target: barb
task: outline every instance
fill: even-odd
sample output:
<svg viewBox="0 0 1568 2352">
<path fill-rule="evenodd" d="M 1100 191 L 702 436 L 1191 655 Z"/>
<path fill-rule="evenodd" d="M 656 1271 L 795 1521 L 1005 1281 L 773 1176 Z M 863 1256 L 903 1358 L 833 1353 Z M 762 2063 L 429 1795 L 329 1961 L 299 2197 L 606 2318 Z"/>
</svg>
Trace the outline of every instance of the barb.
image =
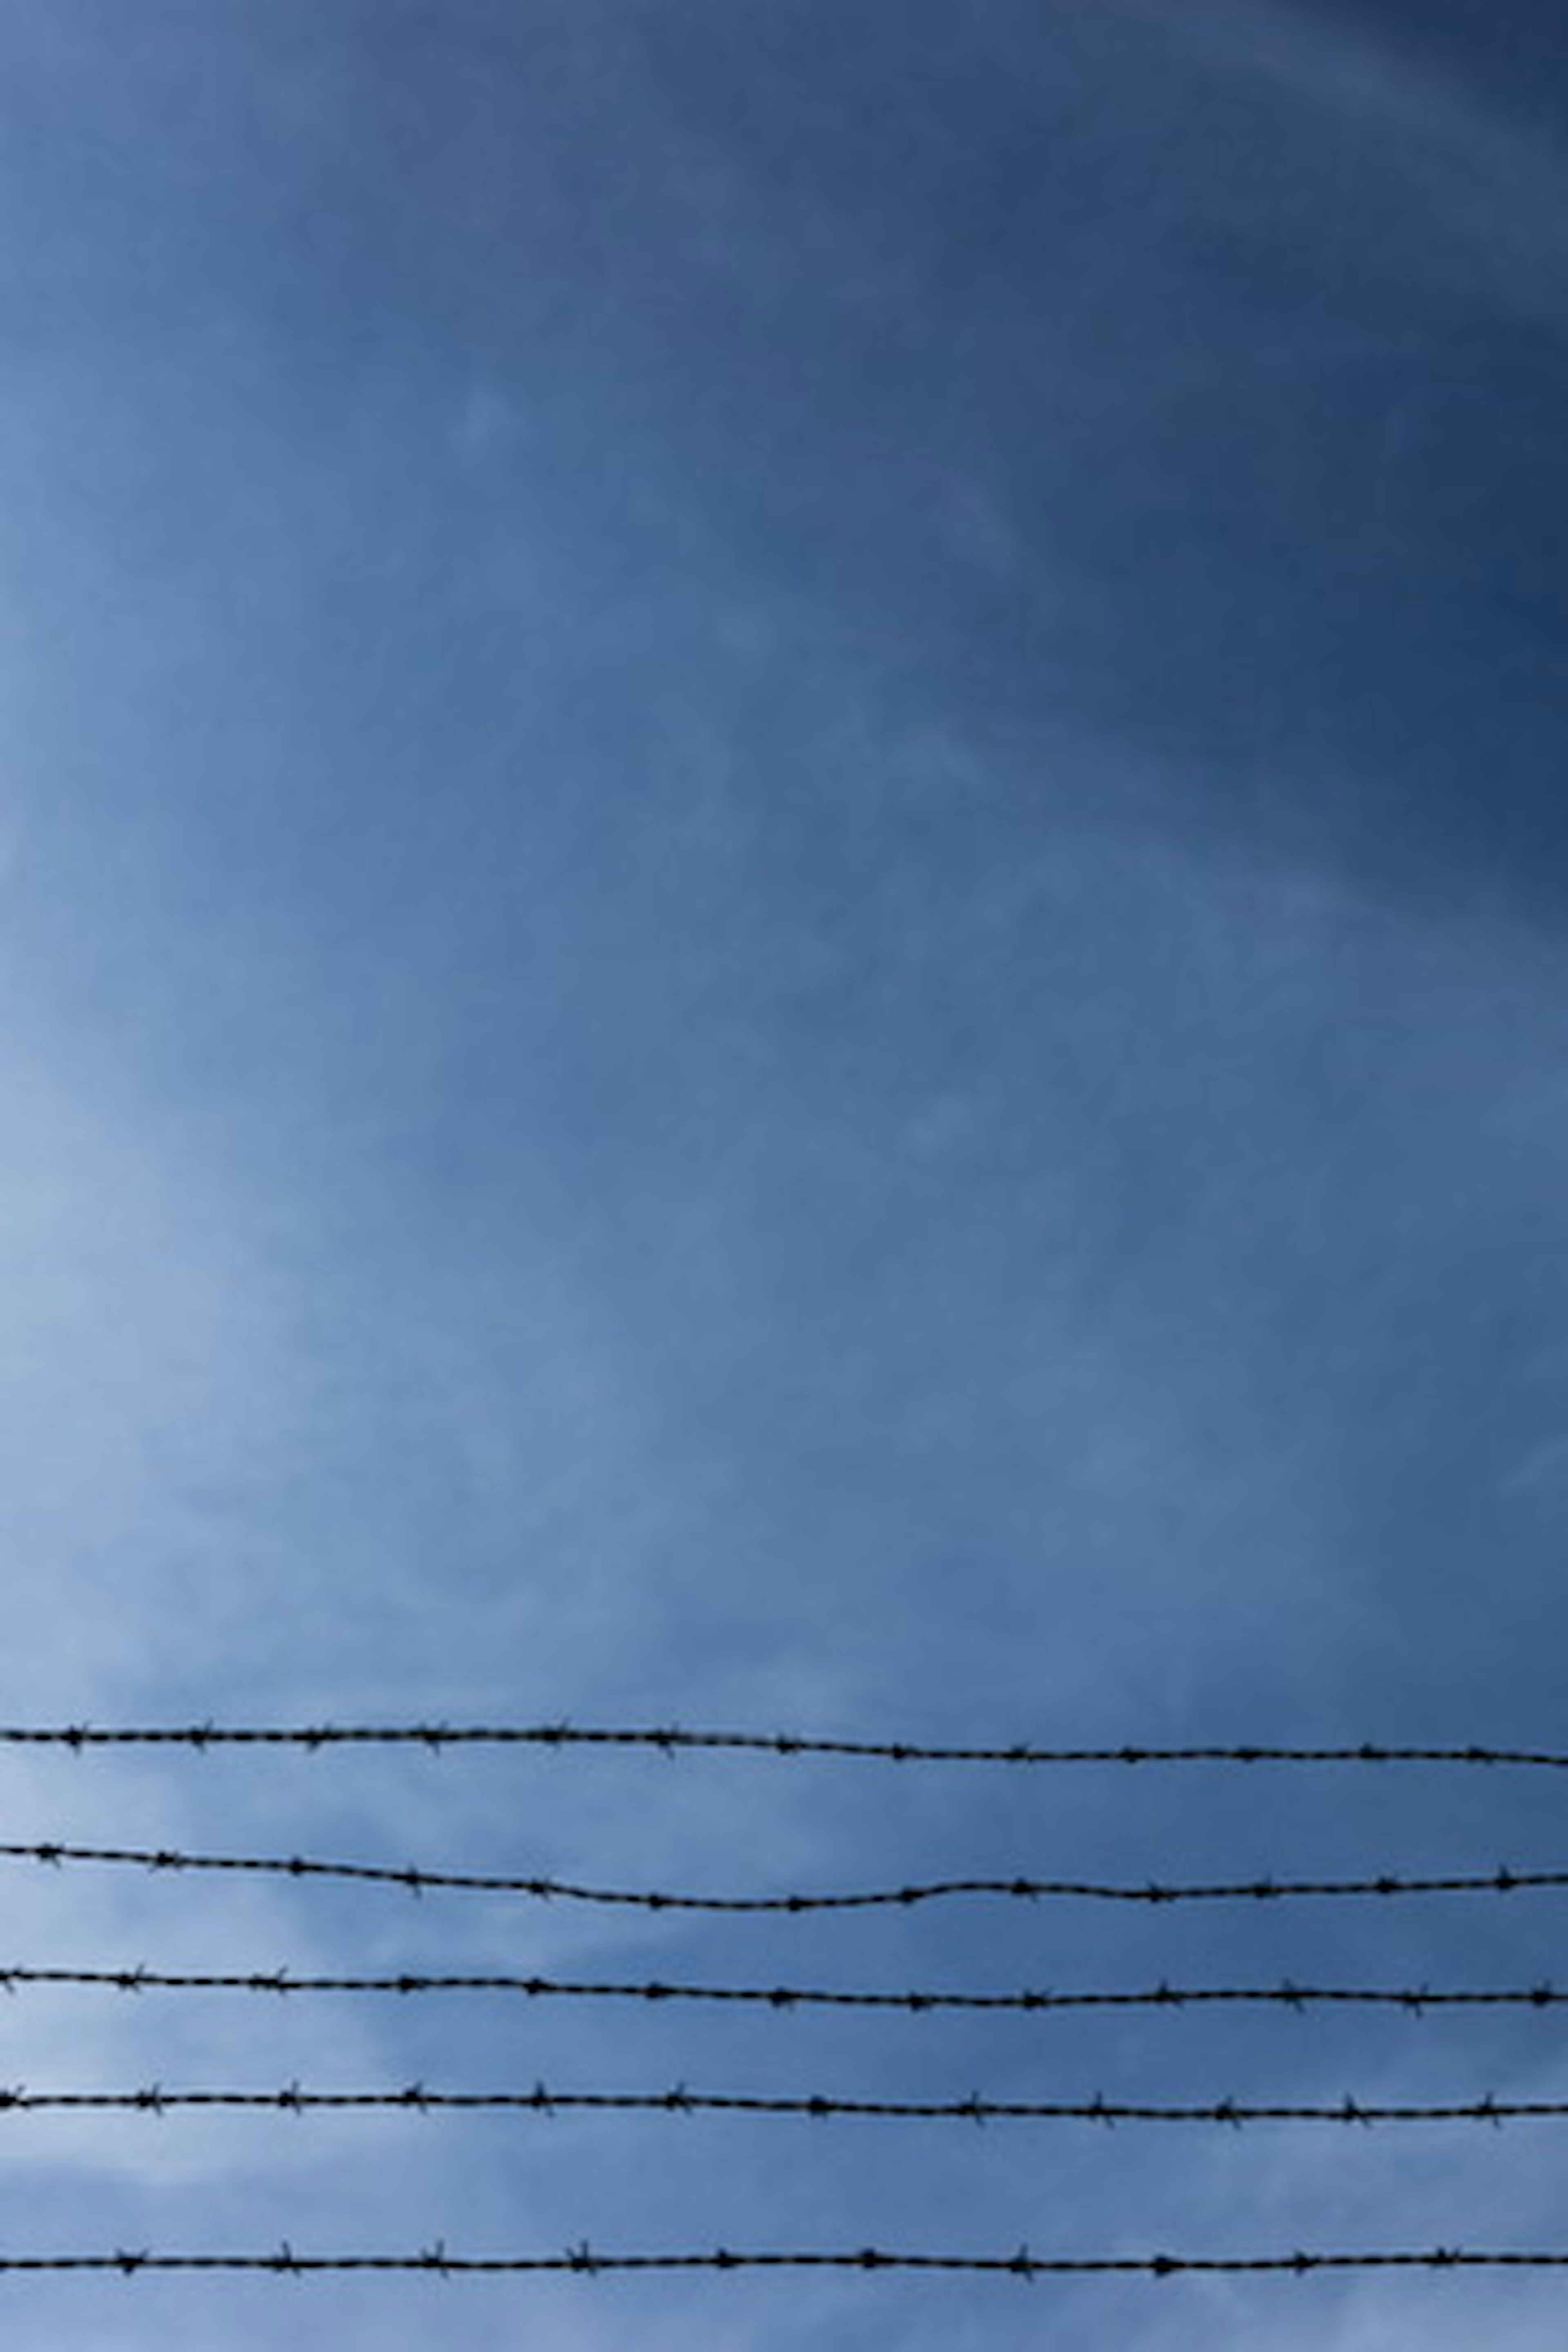
<svg viewBox="0 0 1568 2352">
<path fill-rule="evenodd" d="M 300 2253 L 286 2241 L 274 2252 L 157 2252 L 146 2248 L 70 2253 L 0 2254 L 0 2273 L 118 2273 L 129 2278 L 146 2273 L 267 2273 L 292 2277 L 335 2273 L 418 2273 L 443 2279 L 469 2275 L 563 2273 L 588 2276 L 631 2273 L 823 2269 L 875 2272 L 982 2273 L 1024 2279 L 1065 2275 L 1143 2275 L 1162 2280 L 1186 2274 L 1310 2274 L 1320 2272 L 1488 2269 L 1568 2269 L 1568 2250 L 1470 2250 L 1445 2244 L 1424 2250 L 1277 2252 L 1255 2255 L 1149 2254 L 1034 2254 L 1026 2244 L 1005 2255 L 890 2250 L 871 2246 L 843 2250 L 741 2251 L 722 2246 L 708 2251 L 643 2253 L 599 2252 L 584 2242 L 556 2253 L 451 2254 L 441 2242 L 415 2252 Z"/>
<path fill-rule="evenodd" d="M 417 1746 L 435 1753 L 456 1747 L 622 1748 L 663 1753 L 724 1750 L 792 1759 L 805 1757 L 914 1763 L 1035 1766 L 1233 1764 L 1347 1765 L 1423 1764 L 1568 1769 L 1568 1752 L 1470 1745 L 1422 1747 L 1370 1742 L 1333 1746 L 1234 1745 L 1054 1747 L 1021 1741 L 1004 1745 L 947 1745 L 902 1740 L 664 1727 L 580 1727 L 564 1721 L 529 1725 L 451 1725 L 436 1722 L 394 1725 L 220 1726 L 211 1722 L 169 1727 L 0 1726 L 0 1745 L 62 1746 L 78 1752 L 96 1748 L 145 1746 L 185 1748 L 199 1753 L 221 1747 L 295 1747 L 315 1751 L 343 1746 Z"/>
<path fill-rule="evenodd" d="M 1068 1898 L 1123 1904 L 1166 1905 L 1184 1902 L 1411 1896 L 1436 1894 L 1499 1894 L 1568 1886 L 1568 1870 L 1517 1872 L 1504 1865 L 1490 1873 L 1427 1876 L 1384 1874 L 1369 1878 L 1293 1880 L 1268 1877 L 1240 1882 L 1119 1884 L 1016 1876 L 960 1878 L 835 1893 L 728 1895 L 587 1886 L 541 1875 L 460 1872 L 304 1857 L 202 1854 L 159 1849 L 79 1846 L 53 1842 L 0 1843 L 0 1858 L 30 1860 L 49 1867 L 79 1863 L 142 1867 L 156 1873 L 226 1873 L 344 1880 L 397 1885 L 417 1895 L 429 1890 L 468 1890 L 655 1911 L 783 1915 L 912 1906 L 952 1898 L 984 1896 L 1026 1901 Z"/>
<path fill-rule="evenodd" d="M 536 1975 L 404 1972 L 381 1975 L 295 1975 L 284 1969 L 242 1972 L 167 1972 L 139 1966 L 100 1969 L 0 1965 L 0 1994 L 38 1986 L 110 1989 L 135 1995 L 148 1990 L 222 1991 L 275 1996 L 357 1994 L 412 1997 L 455 1992 L 501 1993 L 531 1999 L 602 1999 L 631 2001 L 753 2004 L 782 2011 L 811 2007 L 868 2009 L 922 2014 L 948 2011 L 1041 2011 L 1141 2008 L 1172 2011 L 1205 2005 L 1272 2005 L 1296 2011 L 1331 2005 L 1394 2008 L 1416 2017 L 1439 2008 L 1518 2007 L 1543 2010 L 1568 2004 L 1568 1991 L 1546 1980 L 1524 1987 L 1478 1989 L 1301 1986 L 1288 1979 L 1273 1986 L 1226 1987 L 1160 1984 L 1132 1990 L 884 1990 L 783 1985 L 717 1985 L 662 1980 L 627 1981 L 561 1979 Z"/>
<path fill-rule="evenodd" d="M 292 2082 L 276 2090 L 168 2089 L 159 2083 L 126 2091 L 32 2091 L 22 2085 L 0 2086 L 0 2112 L 120 2111 L 154 2116 L 192 2109 L 244 2109 L 300 2114 L 316 2111 L 395 2110 L 416 2113 L 513 2111 L 552 2116 L 565 2113 L 635 2113 L 679 2116 L 726 2115 L 793 2118 L 957 2121 L 976 2125 L 1007 2121 L 1084 2122 L 1110 2127 L 1121 2124 L 1170 2124 L 1240 2128 L 1254 2123 L 1314 2123 L 1364 2127 L 1405 2124 L 1480 2123 L 1496 2127 L 1511 2121 L 1568 2118 L 1568 2101 L 1501 2101 L 1490 2096 L 1462 2102 L 1414 2104 L 1361 2101 L 1349 2095 L 1337 2103 L 1255 2103 L 1230 2099 L 1169 2105 L 1090 2099 L 1038 2101 L 989 2098 L 977 2093 L 944 2101 L 858 2098 L 826 2094 L 797 2095 L 693 2092 L 682 2083 L 662 2092 L 584 2092 L 554 2090 L 536 2082 L 530 2089 L 437 2090 L 416 2082 L 395 2090 L 315 2090 Z"/>
</svg>

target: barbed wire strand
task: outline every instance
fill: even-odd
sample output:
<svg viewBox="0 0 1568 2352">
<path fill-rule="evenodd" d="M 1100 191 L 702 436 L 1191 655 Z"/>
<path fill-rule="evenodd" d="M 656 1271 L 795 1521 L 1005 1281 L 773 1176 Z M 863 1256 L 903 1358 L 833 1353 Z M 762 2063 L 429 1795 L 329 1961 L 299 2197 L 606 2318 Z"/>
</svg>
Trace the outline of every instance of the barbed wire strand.
<svg viewBox="0 0 1568 2352">
<path fill-rule="evenodd" d="M 177 1726 L 97 1727 L 84 1722 L 58 1726 L 0 1726 L 0 1745 L 60 1746 L 73 1750 L 131 1746 L 184 1747 L 198 1753 L 221 1747 L 296 1747 L 314 1751 L 342 1746 L 416 1746 L 431 1751 L 477 1745 L 644 1749 L 665 1753 L 723 1750 L 785 1758 L 815 1757 L 905 1763 L 1012 1765 L 1016 1766 L 1236 1764 L 1346 1765 L 1420 1764 L 1568 1769 L 1568 1752 L 1477 1745 L 1420 1746 L 1364 1742 L 1334 1746 L 1180 1745 L 1042 1746 L 1025 1741 L 994 1745 L 947 1745 L 900 1739 L 822 1737 L 793 1733 L 657 1727 L 575 1726 L 568 1721 L 522 1725 L 455 1725 L 435 1722 L 386 1725 L 225 1726 L 210 1722 Z"/>
<path fill-rule="evenodd" d="M 1443 2244 L 1426 2250 L 1294 2251 L 1263 2254 L 1034 2254 L 1026 2243 L 1010 2254 L 954 2253 L 864 2247 L 845 2250 L 739 2251 L 722 2245 L 709 2251 L 644 2253 L 599 2252 L 584 2241 L 556 2254 L 451 2254 L 441 2241 L 410 2253 L 299 2252 L 286 2241 L 271 2252 L 158 2252 L 146 2248 L 68 2253 L 0 2253 L 0 2273 L 118 2273 L 129 2278 L 145 2273 L 262 2273 L 295 2276 L 336 2273 L 419 2273 L 435 2277 L 538 2273 L 595 2275 L 702 2271 L 791 2270 L 981 2273 L 1025 2279 L 1066 2275 L 1144 2275 L 1162 2280 L 1185 2274 L 1310 2274 L 1321 2272 L 1485 2269 L 1568 2269 L 1568 2250 L 1475 2250 Z"/>
<path fill-rule="evenodd" d="M 715 1985 L 664 1980 L 628 1981 L 562 1979 L 535 1975 L 405 1972 L 383 1975 L 296 1975 L 285 1969 L 237 1972 L 162 1971 L 140 1966 L 97 1969 L 0 1964 L 0 1994 L 37 1987 L 109 1989 L 133 1995 L 151 1990 L 234 1992 L 267 1996 L 359 1994 L 408 1997 L 455 1992 L 499 1993 L 537 1999 L 753 2004 L 782 2011 L 808 2007 L 869 2009 L 916 2014 L 947 2011 L 1037 2011 L 1144 2008 L 1172 2011 L 1205 2005 L 1272 2005 L 1294 2011 L 1332 2005 L 1393 2008 L 1416 2017 L 1442 2008 L 1521 2007 L 1542 2011 L 1568 2004 L 1568 1990 L 1547 1981 L 1510 1988 L 1326 1987 L 1283 1980 L 1277 1985 L 1232 1987 L 1160 1984 L 1131 1990 L 884 1990 L 783 1985 Z"/>
<path fill-rule="evenodd" d="M 1489 1873 L 1426 1875 L 1383 1873 L 1372 1877 L 1293 1880 L 1268 1876 L 1237 1882 L 1121 1884 L 1023 1876 L 956 1878 L 834 1893 L 732 1895 L 588 1886 L 540 1874 L 475 1873 L 305 1857 L 196 1853 L 167 1849 L 84 1846 L 47 1841 L 0 1843 L 0 1858 L 27 1860 L 54 1868 L 68 1864 L 126 1865 L 170 1874 L 184 1872 L 278 1875 L 399 1885 L 418 1895 L 429 1890 L 463 1890 L 515 1895 L 536 1899 L 661 1911 L 783 1915 L 907 1906 L 961 1897 L 994 1897 L 1017 1900 L 1063 1899 L 1153 1905 L 1211 1901 L 1415 1896 L 1439 1894 L 1498 1894 L 1568 1887 L 1568 1870 L 1516 1871 L 1505 1865 Z"/>
<path fill-rule="evenodd" d="M 973 2095 L 945 2101 L 861 2098 L 826 2094 L 796 2095 L 697 2092 L 681 2084 L 662 2092 L 566 2092 L 537 2083 L 529 2089 L 439 2090 L 416 2082 L 396 2089 L 325 2091 L 291 2083 L 275 2090 L 170 2089 L 158 2083 L 130 2090 L 33 2091 L 21 2084 L 0 2086 L 0 2113 L 116 2111 L 159 2116 L 179 2111 L 220 2109 L 283 2112 L 395 2110 L 412 2113 L 515 2111 L 551 2116 L 573 2113 L 637 2113 L 666 2116 L 734 2115 L 820 2120 L 859 2119 L 967 2122 L 1072 2121 L 1112 2127 L 1121 2124 L 1168 2124 L 1239 2128 L 1257 2123 L 1319 2123 L 1363 2128 L 1406 2124 L 1482 2124 L 1500 2128 L 1504 2122 L 1568 2118 L 1568 2100 L 1504 2101 L 1489 2095 L 1470 2101 L 1419 2104 L 1361 2101 L 1349 2095 L 1337 2103 L 1253 2102 L 1223 2099 L 1174 2105 L 1110 2101 L 1099 2095 L 1089 2100 L 1011 2100 Z"/>
</svg>

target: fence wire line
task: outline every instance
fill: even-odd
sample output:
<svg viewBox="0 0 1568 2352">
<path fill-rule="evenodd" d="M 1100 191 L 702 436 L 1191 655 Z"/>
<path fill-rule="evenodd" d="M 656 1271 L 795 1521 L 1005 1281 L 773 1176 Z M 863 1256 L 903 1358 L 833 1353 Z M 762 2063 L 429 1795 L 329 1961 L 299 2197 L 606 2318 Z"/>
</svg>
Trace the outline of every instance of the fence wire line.
<svg viewBox="0 0 1568 2352">
<path fill-rule="evenodd" d="M 1426 2250 L 1292 2252 L 1252 2255 L 1148 2254 L 1034 2254 L 1026 2243 L 1009 2255 L 889 2250 L 874 2246 L 826 2251 L 737 2251 L 722 2245 L 709 2251 L 643 2253 L 600 2252 L 584 2242 L 557 2253 L 477 2255 L 448 2252 L 442 2241 L 410 2253 L 299 2252 L 286 2241 L 270 2252 L 159 2252 L 144 2248 L 68 2253 L 0 2253 L 0 2273 L 118 2273 L 129 2277 L 146 2273 L 262 2273 L 295 2276 L 333 2273 L 419 2273 L 437 2277 L 534 2273 L 601 2274 L 750 2270 L 856 2270 L 866 2272 L 989 2273 L 1027 2279 L 1057 2275 L 1145 2275 L 1162 2280 L 1184 2274 L 1296 2274 L 1349 2271 L 1493 2269 L 1534 2270 L 1568 2268 L 1568 2250 L 1475 2250 L 1443 2244 Z"/>
<path fill-rule="evenodd" d="M 1498 1894 L 1568 1887 L 1568 1870 L 1516 1871 L 1505 1865 L 1489 1873 L 1423 1876 L 1384 1873 L 1370 1878 L 1289 1880 L 1268 1876 L 1237 1882 L 1121 1884 L 1022 1876 L 955 1878 L 836 1893 L 729 1895 L 587 1886 L 543 1875 L 476 1873 L 293 1856 L 223 1855 L 160 1849 L 83 1846 L 48 1841 L 0 1843 L 0 1858 L 28 1860 L 49 1866 L 80 1863 L 142 1867 L 154 1873 L 189 1872 L 279 1875 L 395 1885 L 419 1895 L 428 1890 L 467 1890 L 653 1911 L 784 1915 L 908 1906 L 959 1897 L 990 1896 L 1019 1900 L 1059 1899 L 1157 1905 L 1200 1901 L 1413 1896 L 1432 1894 Z"/>
<path fill-rule="evenodd" d="M 1506 2122 L 1568 2118 L 1568 2100 L 1504 2101 L 1489 2095 L 1470 2101 L 1416 2104 L 1361 2101 L 1348 2095 L 1337 2103 L 1253 2102 L 1225 2098 L 1180 2105 L 1110 2101 L 1100 2095 L 1086 2100 L 1012 2100 L 972 2095 L 951 2100 L 858 2098 L 827 2094 L 793 2095 L 699 2092 L 680 2084 L 662 2092 L 581 2092 L 552 2089 L 538 2082 L 530 2089 L 439 2090 L 416 2082 L 396 2089 L 328 2091 L 291 2083 L 275 2090 L 169 2089 L 158 2083 L 126 2091 L 32 2091 L 22 2085 L 0 2086 L 0 2112 L 121 2111 L 159 2116 L 176 2111 L 224 2109 L 281 2112 L 397 2110 L 411 2113 L 511 2111 L 547 2116 L 574 2113 L 637 2113 L 667 2116 L 728 2115 L 791 2118 L 957 2121 L 981 2126 L 995 2121 L 1074 2121 L 1112 2127 L 1121 2124 L 1172 2124 L 1240 2128 L 1255 2123 L 1315 2123 L 1363 2127 L 1406 2124 L 1476 2123 L 1499 2127 Z"/>
<path fill-rule="evenodd" d="M 1321 1765 L 1427 1764 L 1568 1769 L 1568 1752 L 1481 1746 L 1411 1746 L 1372 1742 L 1319 1747 L 1240 1744 L 1183 1746 L 1130 1744 L 1096 1747 L 1040 1746 L 1026 1742 L 988 1746 L 661 1727 L 579 1727 L 565 1721 L 528 1725 L 452 1725 L 433 1722 L 396 1725 L 220 1726 L 211 1721 L 184 1726 L 98 1727 L 86 1723 L 43 1727 L 0 1727 L 0 1745 L 61 1746 L 79 1752 L 94 1748 L 140 1746 L 181 1747 L 199 1752 L 224 1746 L 296 1747 L 312 1750 L 348 1746 L 417 1746 L 434 1752 L 460 1746 L 499 1746 L 620 1748 L 664 1752 L 726 1750 L 786 1758 L 812 1757 L 940 1764 L 1067 1765 L 1291 1764 Z"/>
<path fill-rule="evenodd" d="M 408 1997 L 452 1992 L 504 1993 L 528 1998 L 756 2004 L 782 2011 L 806 2007 L 868 2009 L 915 2014 L 946 2011 L 1037 2011 L 1143 2008 L 1171 2011 L 1200 2005 L 1273 2005 L 1295 2011 L 1331 2005 L 1395 2008 L 1415 2017 L 1439 2008 L 1518 2007 L 1542 2010 L 1568 2004 L 1568 1991 L 1546 1980 L 1521 1988 L 1328 1987 L 1284 1981 L 1273 1986 L 1225 1987 L 1160 1984 L 1133 1990 L 879 1990 L 782 1985 L 711 1985 L 655 1979 L 645 1981 L 572 1980 L 532 1975 L 405 1972 L 385 1975 L 296 1975 L 285 1969 L 243 1972 L 170 1972 L 137 1967 L 79 1969 L 0 1964 L 0 1994 L 36 1987 L 110 1989 L 134 1995 L 149 1990 L 239 1992 L 257 1995 L 367 1994 Z"/>
</svg>

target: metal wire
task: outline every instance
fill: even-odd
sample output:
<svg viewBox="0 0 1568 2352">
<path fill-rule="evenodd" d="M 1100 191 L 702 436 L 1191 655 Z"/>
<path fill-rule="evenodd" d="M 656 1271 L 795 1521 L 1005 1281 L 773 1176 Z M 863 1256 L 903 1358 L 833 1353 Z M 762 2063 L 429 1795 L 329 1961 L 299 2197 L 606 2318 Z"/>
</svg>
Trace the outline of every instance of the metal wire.
<svg viewBox="0 0 1568 2352">
<path fill-rule="evenodd" d="M 1144 2275 L 1161 2280 L 1186 2274 L 1310 2274 L 1321 2272 L 1482 2269 L 1568 2269 L 1568 2250 L 1472 2250 L 1447 2244 L 1422 2250 L 1277 2252 L 1255 2255 L 1150 2254 L 1034 2254 L 1026 2244 L 1008 2255 L 889 2250 L 873 2246 L 828 2251 L 736 2251 L 721 2245 L 710 2251 L 643 2253 L 601 2253 L 584 2242 L 555 2254 L 450 2254 L 441 2242 L 408 2253 L 299 2253 L 287 2240 L 274 2251 L 246 2252 L 159 2252 L 144 2248 L 88 2253 L 0 2254 L 0 2273 L 118 2273 L 129 2278 L 145 2273 L 262 2273 L 295 2276 L 336 2273 L 419 2273 L 440 2278 L 471 2275 L 563 2273 L 588 2276 L 631 2273 L 809 2269 L 875 2272 L 984 2273 L 1027 2280 L 1054 2275 Z"/>
<path fill-rule="evenodd" d="M 1428 2104 L 1363 2102 L 1348 2095 L 1336 2104 L 1239 2102 L 1230 2098 L 1174 2105 L 1109 2101 L 1100 2095 L 1089 2100 L 1010 2100 L 980 2095 L 941 2101 L 689 2091 L 684 2084 L 654 2093 L 561 2091 L 538 2083 L 529 2089 L 437 2090 L 417 2082 L 395 2090 L 315 2090 L 292 2083 L 275 2090 L 167 2089 L 158 2083 L 126 2091 L 30 2091 L 25 2085 L 0 2086 L 0 2112 L 119 2111 L 155 2116 L 194 2109 L 246 2109 L 302 2114 L 314 2111 L 395 2110 L 409 2112 L 524 2111 L 545 2116 L 592 2112 L 962 2122 L 1076 2121 L 1111 2126 L 1123 2123 L 1242 2126 L 1256 2123 L 1317 2123 L 1369 2127 L 1399 2124 L 1477 2123 L 1500 2127 L 1504 2122 L 1568 2118 L 1568 2100 L 1502 2101 L 1489 2095 L 1471 2101 Z"/>
<path fill-rule="evenodd" d="M 433 1752 L 461 1746 L 596 1747 L 659 1751 L 730 1750 L 786 1758 L 815 1757 L 942 1764 L 992 1764 L 1018 1766 L 1232 1764 L 1351 1765 L 1423 1764 L 1568 1769 L 1568 1752 L 1470 1745 L 1422 1747 L 1370 1742 L 1335 1746 L 1236 1745 L 1054 1747 L 1019 1741 L 1004 1745 L 946 1745 L 893 1739 L 818 1737 L 790 1733 L 658 1727 L 578 1727 L 565 1721 L 529 1725 L 450 1725 L 436 1722 L 398 1725 L 221 1726 L 210 1721 L 185 1726 L 98 1727 L 85 1723 L 46 1727 L 0 1726 L 0 1744 L 64 1747 L 78 1751 L 104 1747 L 146 1746 L 182 1747 L 199 1752 L 224 1746 L 297 1747 L 313 1750 L 346 1746 L 419 1746 Z"/>
<path fill-rule="evenodd" d="M 1273 2005 L 1295 2011 L 1331 2005 L 1394 2008 L 1415 2017 L 1441 2008 L 1518 2007 L 1542 2010 L 1568 2004 L 1568 1990 L 1545 1980 L 1529 1986 L 1487 1989 L 1301 1986 L 1287 1979 L 1275 1986 L 1225 1987 L 1160 1984 L 1133 1990 L 881 1990 L 780 1985 L 712 1985 L 656 1979 L 642 1981 L 572 1980 L 534 1975 L 404 1972 L 382 1975 L 295 1975 L 284 1969 L 239 1972 L 168 1972 L 139 1966 L 100 1969 L 0 1965 L 0 1993 L 43 1986 L 110 1989 L 134 1995 L 149 1990 L 223 1991 L 266 1995 L 362 1994 L 405 1997 L 456 1992 L 501 1993 L 532 1999 L 601 1999 L 633 2001 L 755 2004 L 782 2011 L 808 2007 L 868 2009 L 921 2014 L 947 2011 L 1038 2011 L 1144 2008 L 1170 2011 L 1205 2005 Z"/>
<path fill-rule="evenodd" d="M 838 1893 L 724 1895 L 587 1886 L 542 1875 L 463 1872 L 302 1857 L 199 1854 L 176 1850 L 80 1846 L 50 1841 L 0 1843 L 0 1858 L 29 1860 L 50 1866 L 79 1863 L 143 1867 L 155 1873 L 254 1874 L 396 1885 L 415 1893 L 456 1889 L 519 1895 L 526 1897 L 660 1911 L 782 1915 L 914 1906 L 949 1898 L 984 1896 L 1025 1900 L 1068 1898 L 1123 1904 L 1165 1905 L 1183 1902 L 1410 1896 L 1432 1894 L 1500 1894 L 1568 1886 L 1568 1871 L 1515 1871 L 1505 1865 L 1489 1873 L 1422 1876 L 1384 1873 L 1369 1878 L 1292 1880 L 1267 1877 L 1239 1882 L 1115 1884 L 1018 1876 L 959 1878 Z"/>
</svg>

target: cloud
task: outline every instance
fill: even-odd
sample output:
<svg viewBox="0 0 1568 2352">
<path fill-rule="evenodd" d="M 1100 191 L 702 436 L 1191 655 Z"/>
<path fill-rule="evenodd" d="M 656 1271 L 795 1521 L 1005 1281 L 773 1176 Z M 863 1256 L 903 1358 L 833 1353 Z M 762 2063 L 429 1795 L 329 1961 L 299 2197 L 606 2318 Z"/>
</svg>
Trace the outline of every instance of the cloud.
<svg viewBox="0 0 1568 2352">
<path fill-rule="evenodd" d="M 1180 42 L 1220 82 L 1245 79 L 1308 117 L 1329 147 L 1319 153 L 1319 171 L 1335 163 L 1345 172 L 1346 199 L 1353 179 L 1373 173 L 1427 231 L 1424 247 L 1401 240 L 1406 265 L 1438 281 L 1462 281 L 1471 296 L 1553 331 L 1562 327 L 1568 274 L 1548 226 L 1568 199 L 1568 171 L 1559 142 L 1549 132 L 1430 60 L 1407 24 L 1373 27 L 1297 0 L 1262 0 L 1241 14 L 1222 7 L 1187 13 L 1181 21 Z M 1486 366 L 1493 354 L 1478 349 L 1477 364 Z"/>
</svg>

